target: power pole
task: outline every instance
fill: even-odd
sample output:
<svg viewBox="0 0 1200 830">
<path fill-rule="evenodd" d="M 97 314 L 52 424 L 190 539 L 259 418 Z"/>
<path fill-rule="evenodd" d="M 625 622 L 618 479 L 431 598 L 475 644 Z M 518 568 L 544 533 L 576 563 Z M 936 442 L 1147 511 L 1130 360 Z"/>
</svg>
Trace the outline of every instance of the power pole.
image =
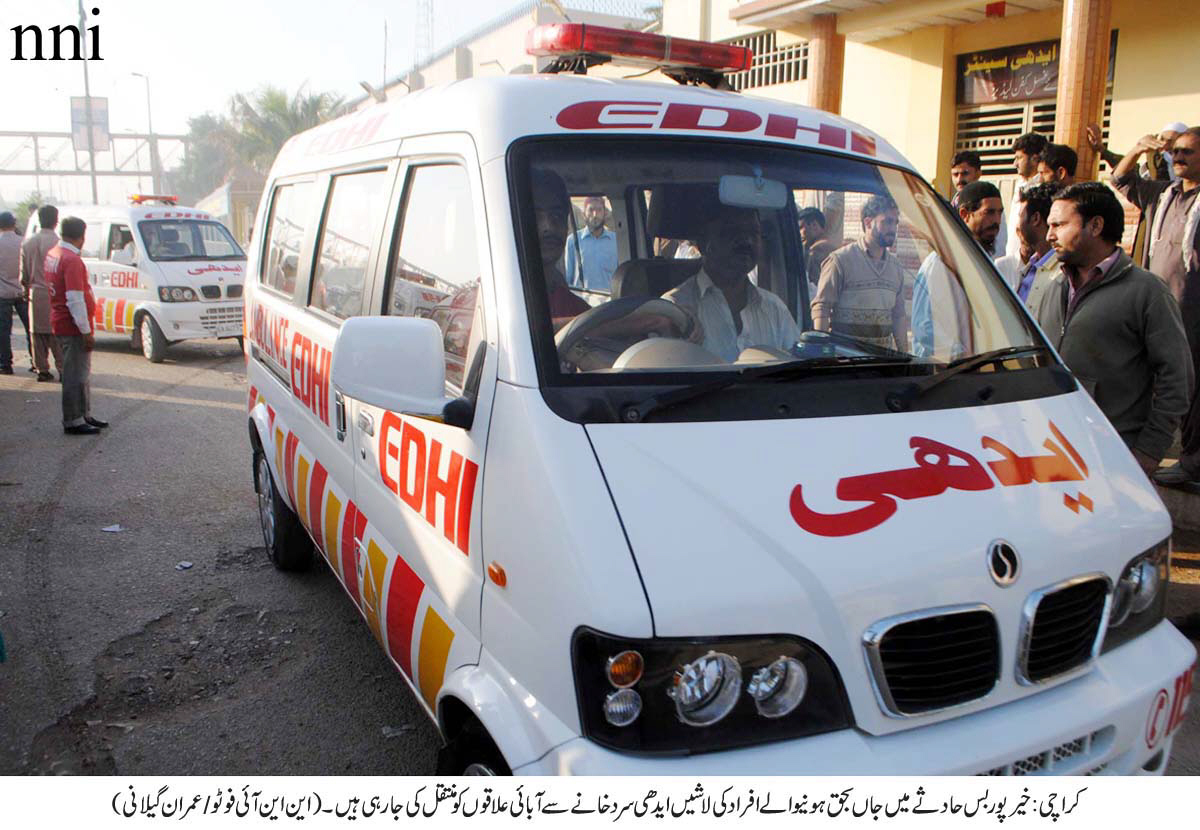
<svg viewBox="0 0 1200 830">
<path fill-rule="evenodd" d="M 433 34 L 433 0 L 417 0 L 417 19 L 415 29 L 414 65 L 419 66 L 432 55 Z"/>
<path fill-rule="evenodd" d="M 98 194 L 97 179 L 95 174 L 96 166 L 93 131 L 92 104 L 88 71 L 89 56 L 87 52 L 86 23 L 86 16 L 82 0 L 78 2 L 80 39 L 82 43 L 84 55 L 83 66 L 85 90 L 85 113 L 89 159 L 89 167 L 93 202 L 94 206 L 98 204 Z"/>
</svg>

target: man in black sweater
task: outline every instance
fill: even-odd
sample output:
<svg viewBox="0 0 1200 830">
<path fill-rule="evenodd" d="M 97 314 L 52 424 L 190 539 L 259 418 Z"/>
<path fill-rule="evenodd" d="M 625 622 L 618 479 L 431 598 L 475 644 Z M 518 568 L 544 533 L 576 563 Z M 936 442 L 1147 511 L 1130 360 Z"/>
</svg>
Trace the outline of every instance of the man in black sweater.
<svg viewBox="0 0 1200 830">
<path fill-rule="evenodd" d="M 1047 238 L 1056 251 L 1067 279 L 1061 283 L 1059 301 L 1063 304 L 1065 324 L 1058 348 L 1066 363 L 1116 429 L 1148 476 L 1156 469 L 1169 448 L 1188 405 L 1193 369 L 1179 307 L 1166 285 L 1152 273 L 1134 265 L 1129 256 L 1118 246 L 1124 226 L 1123 210 L 1115 195 L 1105 185 L 1084 181 L 1057 192 L 1050 211 Z"/>
</svg>

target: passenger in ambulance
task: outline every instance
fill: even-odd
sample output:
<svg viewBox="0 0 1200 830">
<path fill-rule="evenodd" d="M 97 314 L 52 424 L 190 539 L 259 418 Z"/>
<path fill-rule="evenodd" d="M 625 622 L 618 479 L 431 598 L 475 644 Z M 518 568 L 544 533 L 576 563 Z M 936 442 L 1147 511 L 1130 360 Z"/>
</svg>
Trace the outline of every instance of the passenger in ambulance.
<svg viewBox="0 0 1200 830">
<path fill-rule="evenodd" d="M 762 236 L 758 213 L 754 210 L 729 206 L 716 202 L 705 212 L 709 216 L 698 244 L 703 263 L 698 273 L 662 296 L 692 313 L 700 322 L 702 329 L 701 345 L 711 353 L 732 364 L 747 347 L 757 346 L 790 351 L 799 339 L 801 332 L 785 303 L 772 292 L 756 286 L 749 277 L 759 262 Z"/>
<path fill-rule="evenodd" d="M 136 253 L 133 239 L 132 232 L 123 229 L 119 231 L 120 235 L 117 246 L 112 255 L 112 261 L 117 264 L 128 265 L 135 265 Z"/>
</svg>

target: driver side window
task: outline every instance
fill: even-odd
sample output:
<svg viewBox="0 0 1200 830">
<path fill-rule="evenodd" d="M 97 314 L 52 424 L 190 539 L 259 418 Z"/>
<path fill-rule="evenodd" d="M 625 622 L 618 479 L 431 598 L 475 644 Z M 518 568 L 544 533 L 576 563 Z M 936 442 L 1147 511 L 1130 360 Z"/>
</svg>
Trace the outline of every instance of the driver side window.
<svg viewBox="0 0 1200 830">
<path fill-rule="evenodd" d="M 483 335 L 482 308 L 478 301 L 480 277 L 474 207 L 467 171 L 459 165 L 437 164 L 414 167 L 409 175 L 389 275 L 384 314 L 433 318 L 442 331 L 447 384 L 457 391 L 462 391 L 469 364 Z"/>
</svg>

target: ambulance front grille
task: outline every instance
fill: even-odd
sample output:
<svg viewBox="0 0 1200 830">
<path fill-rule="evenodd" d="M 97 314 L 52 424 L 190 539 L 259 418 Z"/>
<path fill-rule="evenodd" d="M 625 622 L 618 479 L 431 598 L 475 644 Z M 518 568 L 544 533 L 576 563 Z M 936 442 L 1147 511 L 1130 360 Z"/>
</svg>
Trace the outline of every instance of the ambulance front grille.
<svg viewBox="0 0 1200 830">
<path fill-rule="evenodd" d="M 1108 593 L 1107 580 L 1096 578 L 1077 582 L 1047 593 L 1038 599 L 1031 620 L 1026 621 L 1020 662 L 1022 678 L 1027 683 L 1038 683 L 1082 666 L 1090 661 L 1097 646 Z"/>
<path fill-rule="evenodd" d="M 242 323 L 243 311 L 241 306 L 229 306 L 205 309 L 200 316 L 201 325 L 207 331 L 215 333 L 220 329 L 227 328 L 231 325 L 235 324 L 240 327 Z"/>
<path fill-rule="evenodd" d="M 908 716 L 932 712 L 963 704 L 986 696 L 997 684 L 1000 666 L 1000 643 L 997 622 L 991 610 L 980 605 L 955 608 L 942 608 L 882 621 L 869 629 L 864 641 L 877 692 L 886 711 L 895 716 Z"/>
<path fill-rule="evenodd" d="M 1115 727 L 1109 726 L 1039 752 L 987 770 L 976 774 L 981 776 L 1068 775 L 1095 775 L 1103 771 L 1106 764 L 1095 765 L 1096 759 L 1107 752 L 1115 734 Z"/>
<path fill-rule="evenodd" d="M 203 285 L 200 290 L 204 298 L 211 300 L 220 298 L 221 294 L 221 287 L 218 285 Z"/>
</svg>

